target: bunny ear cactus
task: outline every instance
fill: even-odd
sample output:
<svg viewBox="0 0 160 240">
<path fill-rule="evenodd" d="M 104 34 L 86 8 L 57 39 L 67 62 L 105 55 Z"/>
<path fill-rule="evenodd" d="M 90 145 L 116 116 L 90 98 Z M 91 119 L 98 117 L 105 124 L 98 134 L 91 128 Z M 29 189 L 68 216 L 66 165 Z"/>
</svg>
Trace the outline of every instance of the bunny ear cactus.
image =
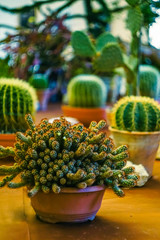
<svg viewBox="0 0 160 240">
<path fill-rule="evenodd" d="M 13 166 L 0 166 L 0 175 L 5 177 L 0 182 L 0 188 L 6 185 L 10 188 L 15 188 L 27 185 L 29 188 L 28 196 L 33 197 L 38 191 L 59 193 L 63 187 L 70 187 L 85 188 L 92 185 L 100 185 L 104 184 L 112 188 L 115 193 L 121 197 L 125 194 L 120 187 L 135 187 L 138 177 L 134 172 L 134 168 L 130 167 L 123 169 L 126 163 L 126 159 L 128 158 L 127 146 L 125 145 L 115 148 L 112 140 L 106 137 L 106 133 L 101 131 L 106 124 L 106 122 L 102 120 L 98 123 L 93 121 L 87 129 L 81 124 L 72 125 L 62 117 L 58 120 L 54 120 L 52 124 L 46 119 L 42 119 L 38 126 L 35 125 L 30 115 L 26 115 L 26 121 L 29 128 L 25 133 L 17 132 L 16 139 L 17 139 L 14 148 L 0 148 L 1 157 L 12 154 L 16 162 Z M 21 181 L 16 183 L 11 181 L 20 173 Z"/>
<path fill-rule="evenodd" d="M 13 79 L 1 78 L 0 81 L 0 132 L 3 133 L 12 133 L 20 130 L 21 131 L 25 131 L 27 128 L 27 126 L 24 118 L 27 113 L 29 113 L 32 115 L 36 114 L 35 113 L 35 107 L 37 98 L 36 95 L 35 91 L 28 83 L 18 79 Z"/>
<path fill-rule="evenodd" d="M 148 65 L 140 65 L 139 72 L 139 85 L 140 95 L 142 96 L 146 96 L 157 99 L 159 92 L 159 87 L 160 75 L 159 71 L 155 67 Z"/>
<path fill-rule="evenodd" d="M 111 122 L 112 127 L 120 130 L 135 131 L 146 132 L 159 131 L 160 129 L 160 107 L 158 103 L 152 99 L 147 97 L 142 97 L 132 96 L 130 97 L 125 97 L 121 99 L 117 102 L 113 108 L 112 113 L 112 124 Z"/>
<path fill-rule="evenodd" d="M 114 70 L 115 70 L 115 68 L 121 67 L 125 70 L 128 82 L 132 82 L 134 80 L 135 76 L 134 72 L 130 66 L 130 65 L 125 62 L 123 58 L 123 55 L 116 38 L 111 34 L 109 33 L 104 33 L 98 37 L 94 44 L 88 36 L 88 35 L 81 31 L 76 31 L 72 33 L 71 43 L 73 48 L 78 56 L 85 57 L 91 57 L 92 59 L 93 67 L 97 73 L 101 73 L 110 72 Z"/>
<path fill-rule="evenodd" d="M 104 106 L 106 101 L 107 95 L 106 87 L 102 80 L 98 77 L 94 75 L 89 75 L 85 74 L 83 75 L 79 75 L 71 79 L 68 85 L 67 93 L 68 95 L 68 102 L 70 106 L 77 107 L 100 107 Z"/>
</svg>

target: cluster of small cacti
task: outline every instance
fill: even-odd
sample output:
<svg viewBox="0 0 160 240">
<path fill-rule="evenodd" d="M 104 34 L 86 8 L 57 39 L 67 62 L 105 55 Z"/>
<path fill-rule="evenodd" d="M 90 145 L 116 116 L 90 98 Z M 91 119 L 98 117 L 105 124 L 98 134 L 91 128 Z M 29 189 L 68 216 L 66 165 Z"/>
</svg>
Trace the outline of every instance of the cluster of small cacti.
<svg viewBox="0 0 160 240">
<path fill-rule="evenodd" d="M 126 63 L 127 56 L 124 58 L 123 56 L 125 55 L 122 51 L 117 40 L 113 35 L 108 32 L 106 32 L 102 34 L 95 40 L 95 45 L 93 42 L 91 38 L 86 34 L 82 31 L 76 31 L 72 33 L 71 42 L 71 43 L 76 55 L 83 57 L 88 57 L 92 58 L 92 62 L 94 70 L 98 73 L 102 73 L 111 72 L 115 70 L 115 68 L 122 67 L 124 70 L 126 74 L 127 82 L 130 83 L 134 80 L 135 76 L 134 72 L 131 68 L 129 63 L 130 62 Z"/>
<path fill-rule="evenodd" d="M 158 103 L 154 100 L 148 97 L 144 97 L 132 96 L 130 97 L 125 97 L 119 100 L 115 105 L 112 110 L 112 120 L 111 125 L 112 127 L 120 130 L 135 131 L 141 131 L 145 132 L 158 131 L 160 130 L 160 107 Z"/>
<path fill-rule="evenodd" d="M 48 78 L 43 74 L 36 74 L 32 75 L 29 79 L 30 86 L 31 84 L 34 88 L 39 89 L 46 89 L 48 86 Z"/>
<path fill-rule="evenodd" d="M 68 85 L 67 92 L 68 98 L 68 102 L 70 106 L 83 107 L 99 107 L 104 106 L 106 101 L 107 95 L 106 87 L 103 81 L 98 77 L 94 75 L 84 74 L 83 75 L 79 75 L 71 79 Z"/>
<path fill-rule="evenodd" d="M 42 191 L 45 193 L 52 191 L 55 193 L 59 193 L 62 187 L 70 187 L 85 188 L 92 185 L 100 185 L 104 184 L 112 188 L 115 193 L 119 196 L 123 196 L 124 194 L 120 187 L 135 187 L 138 177 L 134 172 L 134 167 L 124 168 L 128 157 L 127 146 L 125 145 L 115 148 L 112 140 L 106 137 L 106 132 L 99 131 L 105 126 L 106 122 L 102 120 L 98 123 L 94 121 L 90 124 L 89 128 L 85 128 L 82 123 L 72 125 L 63 117 L 58 120 L 54 120 L 52 124 L 46 119 L 41 120 L 40 124 L 36 127 L 30 115 L 26 115 L 26 120 L 29 127 L 25 134 L 17 132 L 16 138 L 17 140 L 14 148 L 0 148 L 1 156 L 13 155 L 16 162 L 13 166 L 0 166 L 0 174 L 5 176 L 0 183 L 0 188 L 7 184 L 11 188 L 15 188 L 27 185 L 29 189 L 28 196 L 33 197 L 38 191 Z M 19 173 L 21 176 L 21 182 L 17 183 L 11 182 Z"/>
<path fill-rule="evenodd" d="M 159 98 L 158 97 L 159 91 L 160 72 L 156 68 L 150 65 L 140 65 L 139 70 L 139 85 L 140 95 L 142 96 L 146 96 L 151 97 L 155 99 Z"/>
<path fill-rule="evenodd" d="M 27 125 L 25 121 L 25 115 L 29 113 L 33 116 L 35 113 L 35 109 L 37 98 L 35 90 L 31 87 L 28 83 L 18 79 L 1 78 L 0 81 L 0 132 L 3 133 L 12 133 L 18 131 L 24 131 L 27 129 Z"/>
</svg>

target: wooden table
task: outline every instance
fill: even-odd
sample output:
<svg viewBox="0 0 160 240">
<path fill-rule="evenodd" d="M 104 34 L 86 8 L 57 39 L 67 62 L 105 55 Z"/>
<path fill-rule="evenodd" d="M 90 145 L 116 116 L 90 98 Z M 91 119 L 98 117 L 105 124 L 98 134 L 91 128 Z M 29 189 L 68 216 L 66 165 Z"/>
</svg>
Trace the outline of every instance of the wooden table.
<svg viewBox="0 0 160 240">
<path fill-rule="evenodd" d="M 78 224 L 50 224 L 44 223 L 38 220 L 30 204 L 30 199 L 27 197 L 25 188 L 17 189 L 16 190 L 8 189 L 7 187 L 0 189 L 0 240 L 80 240 L 155 240 L 160 240 L 160 161 L 155 161 L 153 176 L 143 188 L 134 188 L 130 190 L 125 190 L 126 196 L 123 198 L 119 198 L 113 193 L 111 189 L 106 190 L 101 207 L 94 221 Z M 57 105 L 49 107 L 50 111 L 37 114 L 36 122 L 38 123 L 41 118 L 46 116 L 50 118 L 56 116 L 61 115 L 61 111 Z"/>
</svg>

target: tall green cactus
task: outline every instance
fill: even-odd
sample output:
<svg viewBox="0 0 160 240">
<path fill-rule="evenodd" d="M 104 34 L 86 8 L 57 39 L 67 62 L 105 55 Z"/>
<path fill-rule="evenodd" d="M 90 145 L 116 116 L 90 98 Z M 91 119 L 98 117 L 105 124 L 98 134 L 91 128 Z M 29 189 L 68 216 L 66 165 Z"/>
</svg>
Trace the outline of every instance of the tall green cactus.
<svg viewBox="0 0 160 240">
<path fill-rule="evenodd" d="M 152 98 L 157 99 L 159 91 L 159 87 L 160 75 L 159 71 L 155 67 L 148 65 L 141 65 L 139 69 L 139 85 L 140 95 L 143 96 L 147 96 Z"/>
<path fill-rule="evenodd" d="M 152 99 L 148 97 L 142 97 L 132 96 L 130 97 L 125 97 L 121 99 L 117 102 L 113 108 L 112 113 L 112 124 L 111 122 L 112 127 L 120 130 L 135 131 L 145 132 L 158 131 L 160 130 L 160 107 L 158 103 Z"/>
<path fill-rule="evenodd" d="M 39 89 L 46 89 L 48 86 L 48 78 L 43 74 L 36 74 L 32 75 L 29 79 L 29 82 L 34 88 Z"/>
<path fill-rule="evenodd" d="M 68 95 L 68 101 L 70 106 L 83 107 L 100 107 L 105 105 L 107 94 L 106 87 L 102 80 L 98 77 L 94 75 L 90 75 L 84 74 L 83 75 L 79 75 L 71 79 L 71 80 L 68 85 L 67 93 Z"/>
<path fill-rule="evenodd" d="M 125 70 L 127 82 L 131 82 L 135 79 L 135 75 L 131 68 L 129 63 L 126 63 L 127 56 L 124 60 L 124 56 L 116 38 L 111 34 L 107 32 L 102 34 L 95 40 L 95 44 L 93 44 L 93 42 L 91 38 L 86 34 L 82 31 L 76 31 L 72 33 L 71 42 L 71 43 L 76 55 L 83 57 L 88 57 L 92 58 L 93 69 L 94 69 L 96 73 L 104 73 L 111 72 L 115 70 L 115 68 L 121 67 Z"/>
<path fill-rule="evenodd" d="M 32 115 L 36 114 L 35 113 L 35 109 L 36 101 L 37 100 L 35 90 L 27 83 L 23 81 L 18 79 L 14 79 L 0 78 L 0 132 L 3 133 L 12 133 L 18 131 L 18 130 L 25 131 L 27 127 L 24 118 L 25 114 L 29 113 Z"/>
</svg>

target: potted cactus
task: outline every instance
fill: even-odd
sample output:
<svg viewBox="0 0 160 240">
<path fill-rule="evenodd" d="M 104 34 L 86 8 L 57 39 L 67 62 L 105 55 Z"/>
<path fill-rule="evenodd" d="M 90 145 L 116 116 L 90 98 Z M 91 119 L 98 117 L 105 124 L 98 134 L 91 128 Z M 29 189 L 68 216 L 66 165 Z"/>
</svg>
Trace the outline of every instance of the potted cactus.
<svg viewBox="0 0 160 240">
<path fill-rule="evenodd" d="M 36 90 L 38 98 L 39 104 L 39 105 L 38 109 L 44 111 L 47 109 L 48 102 L 50 97 L 50 89 L 48 87 L 49 83 L 48 78 L 44 75 L 46 74 L 42 74 L 38 73 L 33 75 L 29 78 L 29 81 L 30 85 L 34 87 Z"/>
<path fill-rule="evenodd" d="M 0 78 L 0 97 L 1 95 L 0 104 L 0 145 L 6 146 L 11 145 L 13 146 L 15 139 L 15 134 L 13 134 L 17 131 L 21 131 L 23 132 L 27 129 L 27 125 L 25 121 L 25 114 L 30 113 L 34 118 L 36 102 L 37 99 L 35 90 L 27 83 L 23 81 L 18 79 Z"/>
<path fill-rule="evenodd" d="M 64 115 L 76 118 L 77 119 L 81 122 L 87 126 L 88 126 L 91 121 L 93 120 L 98 121 L 102 119 L 106 119 L 106 111 L 105 106 L 107 93 L 106 91 L 106 87 L 103 81 L 98 77 L 94 75 L 88 74 L 82 74 L 76 76 L 71 79 L 68 85 L 67 90 L 68 105 L 63 105 L 62 108 Z"/>
<path fill-rule="evenodd" d="M 99 131 L 105 126 L 106 122 L 102 120 L 99 122 L 92 121 L 88 129 L 80 123 L 73 125 L 62 117 L 54 120 L 52 124 L 46 119 L 42 119 L 38 126 L 35 125 L 30 115 L 26 115 L 26 121 L 29 128 L 25 133 L 17 132 L 16 137 L 16 142 L 14 148 L 0 148 L 1 156 L 6 155 L 13 155 L 16 162 L 13 166 L 0 166 L 0 176 L 5 175 L 0 184 L 0 188 L 6 185 L 10 188 L 15 188 L 27 186 L 28 192 L 28 196 L 31 197 L 31 203 L 36 213 L 40 219 L 49 222 L 83 222 L 89 220 L 93 220 L 100 206 L 105 189 L 105 185 L 112 188 L 115 193 L 121 197 L 125 195 L 121 187 L 135 187 L 138 177 L 134 172 L 134 167 L 124 168 L 128 155 L 127 146 L 125 145 L 115 148 L 112 140 L 106 137 L 106 132 Z M 20 182 L 15 182 L 11 181 L 18 175 L 20 175 Z"/>
<path fill-rule="evenodd" d="M 128 144 L 129 149 L 130 159 L 133 163 L 138 164 L 142 164 L 146 169 L 150 177 L 152 176 L 153 165 L 155 159 L 159 144 L 160 138 L 160 107 L 158 103 L 154 100 L 148 97 L 130 96 L 132 97 L 125 97 L 119 100 L 114 106 L 112 110 L 111 126 L 109 129 L 113 138 L 115 142 L 116 146 L 123 144 L 124 142 Z"/>
</svg>

